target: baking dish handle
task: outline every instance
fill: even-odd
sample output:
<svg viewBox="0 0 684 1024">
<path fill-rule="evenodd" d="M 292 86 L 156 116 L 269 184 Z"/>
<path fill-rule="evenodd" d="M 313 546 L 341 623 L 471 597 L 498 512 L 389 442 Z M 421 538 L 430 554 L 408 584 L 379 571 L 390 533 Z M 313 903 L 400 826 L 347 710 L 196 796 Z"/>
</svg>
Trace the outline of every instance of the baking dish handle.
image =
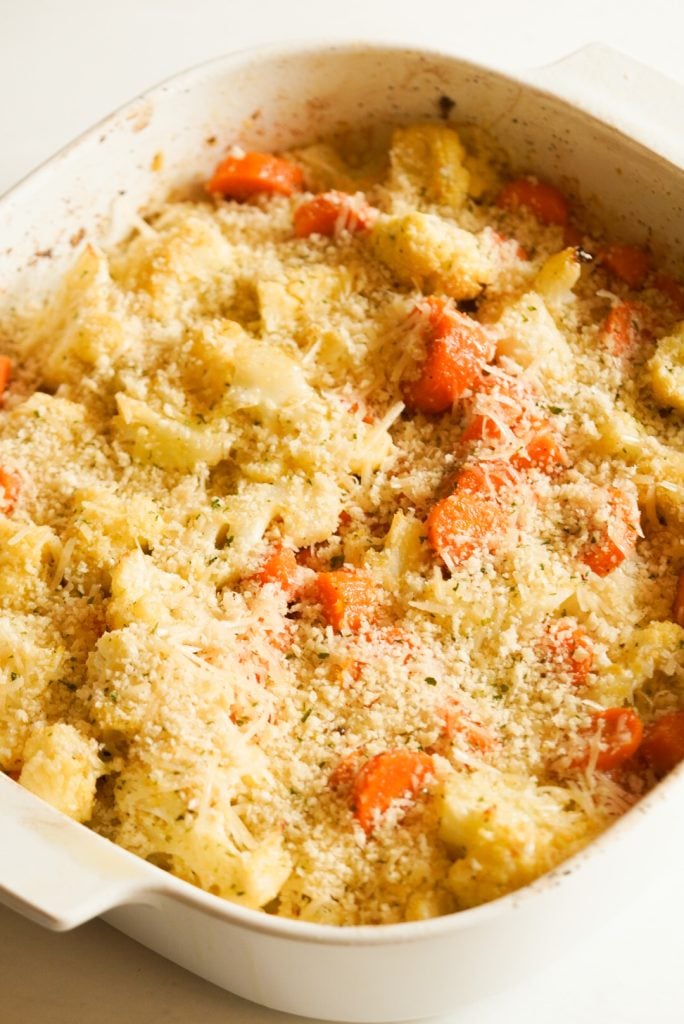
<svg viewBox="0 0 684 1024">
<path fill-rule="evenodd" d="M 591 44 L 556 62 L 528 72 L 521 77 L 528 83 L 577 105 L 680 166 L 684 166 L 684 133 L 682 129 L 682 112 L 684 108 L 684 86 L 632 58 L 601 44 Z"/>
<path fill-rule="evenodd" d="M 149 902 L 157 872 L 154 868 L 62 814 L 0 773 L 0 902 L 42 925 L 58 931 L 70 929 L 116 906 L 133 902 Z"/>
</svg>

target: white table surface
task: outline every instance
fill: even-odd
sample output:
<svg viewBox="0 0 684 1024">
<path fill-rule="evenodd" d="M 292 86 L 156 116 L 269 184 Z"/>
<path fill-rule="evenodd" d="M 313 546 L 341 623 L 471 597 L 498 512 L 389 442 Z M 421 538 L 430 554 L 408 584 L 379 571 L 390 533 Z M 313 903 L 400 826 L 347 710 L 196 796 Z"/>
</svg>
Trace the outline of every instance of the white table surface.
<svg viewBox="0 0 684 1024">
<path fill-rule="evenodd" d="M 592 41 L 603 41 L 683 82 L 684 5 L 678 0 L 575 0 L 567 5 L 548 0 L 480 0 L 467 4 L 451 0 L 421 0 L 411 5 L 393 0 L 298 0 L 255 0 L 240 4 L 230 0 L 0 0 L 0 193 L 85 128 L 151 84 L 190 65 L 244 46 L 293 40 L 362 38 L 430 45 L 507 68 L 522 69 L 550 62 Z M 137 945 L 98 920 L 66 935 L 53 935 L 0 907 L 0 1021 L 4 1024 L 181 1024 L 284 1024 L 300 1020 L 251 1005 L 204 982 Z M 682 1024 L 684 1012 L 681 984 L 684 910 L 684 884 L 681 878 L 644 878 L 635 864 L 632 898 L 624 910 L 563 961 L 506 993 L 443 1019 L 441 1024 L 528 1024 L 534 1022 L 561 1024 Z"/>
</svg>

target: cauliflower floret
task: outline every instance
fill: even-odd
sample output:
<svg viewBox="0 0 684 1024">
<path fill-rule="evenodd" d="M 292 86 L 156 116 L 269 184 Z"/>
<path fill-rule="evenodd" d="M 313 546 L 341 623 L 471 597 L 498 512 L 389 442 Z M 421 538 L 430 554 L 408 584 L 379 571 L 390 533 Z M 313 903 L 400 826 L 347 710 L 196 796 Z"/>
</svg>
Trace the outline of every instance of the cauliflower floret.
<svg viewBox="0 0 684 1024">
<path fill-rule="evenodd" d="M 370 551 L 367 557 L 367 565 L 375 571 L 387 589 L 397 596 L 405 587 L 408 574 L 418 571 L 425 565 L 425 546 L 422 542 L 425 535 L 425 528 L 423 523 L 412 515 L 399 511 L 394 514 L 390 528 L 384 539 L 381 551 Z"/>
<path fill-rule="evenodd" d="M 392 139 L 390 154 L 391 169 L 388 186 L 392 192 L 400 193 L 407 204 L 418 205 L 422 199 L 459 209 L 464 203 L 468 193 L 470 176 L 464 164 L 465 150 L 456 131 L 444 125 L 429 123 L 413 125 L 395 130 Z"/>
<path fill-rule="evenodd" d="M 64 813 L 81 822 L 89 820 L 92 815 L 97 779 L 103 773 L 103 766 L 98 756 L 98 745 L 96 741 L 85 737 L 71 725 L 60 723 L 52 725 L 36 727 L 24 745 L 24 761 L 19 780 L 20 784 Z"/>
<path fill-rule="evenodd" d="M 229 454 L 232 444 L 232 437 L 220 422 L 215 425 L 206 425 L 202 422 L 195 423 L 176 417 L 172 417 L 151 408 L 148 403 L 119 392 L 115 397 L 119 413 L 112 422 L 121 439 L 131 447 L 134 458 L 139 462 L 153 464 L 165 468 L 193 471 L 198 464 L 215 465 Z"/>
<path fill-rule="evenodd" d="M 134 292 L 136 308 L 145 314 L 168 323 L 192 306 L 213 310 L 216 293 L 220 294 L 223 280 L 235 267 L 234 249 L 222 234 L 210 211 L 195 204 L 178 203 L 169 205 L 161 216 L 155 220 L 153 231 L 139 233 L 131 242 L 123 255 L 111 259 L 112 275 L 122 288 Z"/>
<path fill-rule="evenodd" d="M 613 455 L 638 468 L 640 476 L 636 481 L 638 487 L 640 505 L 650 512 L 654 504 L 659 515 L 663 516 L 669 524 L 681 523 L 684 506 L 684 453 L 664 444 L 648 432 L 643 425 L 626 411 L 618 409 L 605 396 L 595 395 L 592 404 L 592 418 L 599 435 L 590 441 L 590 447 L 602 455 Z"/>
<path fill-rule="evenodd" d="M 36 349 L 47 354 L 41 359 L 41 375 L 49 385 L 55 386 L 77 374 L 83 373 L 84 366 L 91 367 L 104 358 L 115 360 L 124 353 L 139 336 L 139 321 L 128 313 L 124 296 L 111 279 L 106 256 L 99 250 L 88 244 L 65 277 L 62 287 L 48 308 L 39 327 Z"/>
<path fill-rule="evenodd" d="M 585 844 L 590 839 L 587 818 L 565 809 L 568 793 L 559 787 L 538 788 L 531 780 L 485 768 L 470 772 L 460 772 L 447 779 L 442 799 L 440 835 L 457 857 L 449 872 L 448 883 L 461 909 L 497 898 L 528 883 Z"/>
<path fill-rule="evenodd" d="M 558 328 L 541 294 L 531 290 L 515 302 L 508 304 L 494 328 L 497 338 L 497 352 L 514 360 L 525 368 L 533 367 L 541 380 L 568 380 L 574 373 L 574 358 L 570 347 Z"/>
<path fill-rule="evenodd" d="M 17 770 L 21 764 L 23 747 L 32 724 L 43 717 L 45 705 L 49 698 L 50 684 L 56 682 L 63 670 L 66 653 L 60 642 L 59 632 L 35 617 L 5 612 L 0 618 L 0 770 Z"/>
<path fill-rule="evenodd" d="M 157 567 L 151 557 L 144 555 L 138 548 L 121 556 L 113 571 L 111 579 L 111 597 L 107 609 L 107 623 L 113 629 L 120 629 L 132 623 L 144 623 L 154 628 L 170 624 L 176 619 L 187 623 L 204 622 L 210 613 L 203 603 L 194 596 L 188 583 L 175 573 L 167 572 Z"/>
<path fill-rule="evenodd" d="M 684 413 L 684 321 L 677 324 L 672 334 L 659 340 L 655 354 L 648 363 L 651 387 L 656 398 L 664 406 L 673 408 L 680 413 Z"/>
<path fill-rule="evenodd" d="M 491 280 L 492 268 L 475 235 L 436 215 L 414 212 L 401 215 L 379 217 L 372 234 L 371 243 L 378 258 L 390 268 L 401 282 L 419 287 L 425 292 L 442 292 L 458 300 L 474 298 L 480 293 L 483 285 Z"/>
<path fill-rule="evenodd" d="M 281 333 L 287 336 L 297 335 L 302 331 L 306 336 L 314 325 L 317 337 L 321 317 L 345 303 L 353 292 L 352 276 L 347 268 L 322 265 L 314 265 L 310 267 L 302 267 L 293 278 L 285 279 L 280 276 L 275 280 L 267 278 L 259 280 L 257 287 L 260 315 L 266 333 Z"/>
<path fill-rule="evenodd" d="M 139 855 L 163 865 L 170 859 L 175 874 L 222 897 L 252 908 L 262 907 L 276 896 L 291 871 L 291 859 L 283 848 L 281 836 L 275 831 L 256 841 L 242 822 L 233 804 L 236 789 L 249 784 L 249 777 L 240 780 L 239 773 L 259 775 L 261 760 L 254 749 L 245 746 L 236 752 L 235 764 L 225 766 L 199 762 L 195 769 L 196 779 L 189 783 L 189 768 L 167 774 L 144 763 L 129 767 L 118 779 L 115 789 L 115 801 L 119 822 L 115 837 L 117 842 Z M 184 779 L 185 790 L 178 787 L 178 778 Z M 214 796 L 209 800 L 202 794 L 211 792 Z"/>
<path fill-rule="evenodd" d="M 626 702 L 632 702 L 635 691 L 650 681 L 657 671 L 678 678 L 680 685 L 684 682 L 684 629 L 672 621 L 650 622 L 647 626 L 635 630 L 614 664 L 600 675 L 598 680 L 587 696 L 607 707 L 618 706 Z"/>
<path fill-rule="evenodd" d="M 313 392 L 306 382 L 301 365 L 275 345 L 270 345 L 250 338 L 236 346 L 235 367 L 228 400 L 230 405 L 237 408 L 255 408 L 264 413 L 276 412 L 284 406 L 302 408 L 313 399 Z"/>
<path fill-rule="evenodd" d="M 573 289 L 581 276 L 581 269 L 575 248 L 570 247 L 554 254 L 547 259 L 536 276 L 533 285 L 535 291 L 542 295 L 548 306 L 553 309 L 565 305 L 574 298 Z"/>
</svg>

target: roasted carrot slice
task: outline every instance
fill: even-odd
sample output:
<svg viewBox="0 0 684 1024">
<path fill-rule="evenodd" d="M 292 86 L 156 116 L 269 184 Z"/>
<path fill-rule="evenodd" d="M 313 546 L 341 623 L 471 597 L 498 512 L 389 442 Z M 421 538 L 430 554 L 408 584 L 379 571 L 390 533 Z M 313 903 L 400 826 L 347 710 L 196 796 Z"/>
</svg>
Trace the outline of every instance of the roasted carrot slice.
<svg viewBox="0 0 684 1024">
<path fill-rule="evenodd" d="M 469 746 L 483 753 L 489 752 L 494 747 L 494 740 L 490 731 L 465 711 L 461 705 L 454 698 L 441 711 L 441 715 L 444 725 L 444 735 L 447 740 L 452 740 L 456 737 L 464 739 Z"/>
<path fill-rule="evenodd" d="M 21 489 L 21 479 L 16 473 L 10 472 L 0 468 L 0 512 L 6 514 L 10 514 L 15 508 Z"/>
<path fill-rule="evenodd" d="M 493 373 L 483 379 L 473 397 L 471 418 L 462 436 L 464 442 L 485 441 L 493 446 L 499 442 L 504 443 L 512 437 L 522 441 L 522 447 L 511 456 L 511 464 L 517 469 L 539 468 L 550 473 L 568 462 L 566 453 L 550 420 L 542 416 L 538 407 L 536 396 L 526 380 L 510 375 Z"/>
<path fill-rule="evenodd" d="M 641 742 L 643 734 L 643 726 L 639 715 L 631 708 L 612 707 L 593 714 L 591 727 L 585 735 L 586 747 L 576 765 L 580 767 L 586 766 L 593 758 L 594 744 L 598 743 L 598 752 L 595 763 L 598 770 L 609 771 L 621 767 L 635 754 Z"/>
<path fill-rule="evenodd" d="M 459 492 L 468 492 L 482 495 L 492 498 L 497 496 L 508 489 L 512 489 L 518 481 L 517 476 L 508 463 L 502 460 L 493 459 L 476 463 L 467 464 L 462 467 L 455 479 L 454 483 Z"/>
<path fill-rule="evenodd" d="M 537 468 L 548 474 L 553 474 L 562 467 L 568 465 L 568 458 L 567 453 L 550 424 L 545 424 L 523 449 L 515 453 L 511 458 L 511 464 L 517 469 L 524 469 Z"/>
<path fill-rule="evenodd" d="M 355 781 L 362 766 L 364 755 L 362 749 L 357 749 L 352 751 L 343 757 L 339 761 L 331 773 L 328 780 L 328 785 L 333 789 L 346 789 L 352 786 Z"/>
<path fill-rule="evenodd" d="M 303 187 L 303 172 L 297 165 L 287 160 L 268 154 L 256 152 L 248 152 L 241 156 L 228 156 L 217 166 L 207 186 L 209 192 L 228 198 L 243 201 L 256 194 L 263 193 L 289 195 Z"/>
<path fill-rule="evenodd" d="M 476 552 L 495 547 L 508 522 L 509 514 L 500 502 L 502 495 L 514 488 L 517 482 L 516 474 L 506 462 L 499 460 L 491 460 L 464 466 L 455 479 L 456 492 L 436 503 L 430 511 L 426 523 L 428 541 L 433 549 L 451 570 Z"/>
<path fill-rule="evenodd" d="M 430 414 L 439 414 L 451 408 L 473 384 L 484 365 L 493 357 L 494 349 L 492 342 L 480 324 L 468 316 L 448 307 L 440 300 L 433 298 L 426 303 L 427 313 L 426 321 L 427 353 L 417 380 L 405 382 L 403 392 L 407 406 L 411 409 Z"/>
<path fill-rule="evenodd" d="M 277 547 L 270 554 L 257 574 L 257 578 L 262 584 L 273 583 L 279 585 L 288 596 L 294 596 L 296 589 L 296 578 L 298 567 L 295 555 L 291 550 L 281 547 Z"/>
<path fill-rule="evenodd" d="M 567 223 L 564 227 L 563 238 L 564 246 L 577 248 L 581 247 L 584 238 L 584 234 L 575 224 Z"/>
<path fill-rule="evenodd" d="M 468 402 L 470 416 L 468 424 L 462 436 L 462 441 L 486 441 L 492 443 L 504 440 L 506 428 L 512 431 L 514 427 L 526 426 L 530 416 L 530 410 L 534 403 L 534 396 L 527 382 L 521 378 L 508 374 L 491 372 L 474 383 L 472 397 Z"/>
<path fill-rule="evenodd" d="M 651 262 L 649 254 L 643 249 L 635 246 L 614 244 L 599 251 L 598 256 L 601 263 L 632 288 L 637 289 L 643 287 L 650 270 Z"/>
<path fill-rule="evenodd" d="M 0 355 L 0 396 L 3 395 L 10 381 L 12 369 L 12 361 L 9 356 Z"/>
<path fill-rule="evenodd" d="M 669 275 L 660 273 L 656 277 L 654 283 L 657 288 L 666 296 L 678 311 L 680 313 L 684 314 L 684 285 Z"/>
<path fill-rule="evenodd" d="M 338 191 L 331 191 L 316 196 L 300 205 L 294 213 L 293 222 L 295 235 L 301 238 L 316 234 L 327 236 L 332 236 L 345 230 L 351 233 L 361 232 L 370 228 L 377 216 L 378 211 L 367 203 L 360 194 L 356 196 Z"/>
<path fill-rule="evenodd" d="M 318 573 L 315 583 L 316 596 L 322 607 L 324 615 L 328 622 L 335 630 L 348 629 L 357 633 L 364 621 L 372 621 L 377 610 L 379 589 L 371 574 L 361 569 L 341 569 Z"/>
<path fill-rule="evenodd" d="M 613 354 L 619 356 L 631 350 L 635 349 L 645 340 L 644 309 L 640 304 L 631 302 L 619 302 L 613 307 L 601 326 L 601 334 L 606 340 Z"/>
<path fill-rule="evenodd" d="M 581 554 L 582 561 L 596 574 L 603 577 L 619 566 L 626 558 L 630 557 L 635 550 L 638 534 L 633 503 L 624 493 L 612 487 L 608 489 L 609 513 L 607 521 L 596 528 L 590 541 Z"/>
<path fill-rule="evenodd" d="M 353 792 L 354 815 L 366 834 L 370 834 L 394 802 L 414 798 L 419 794 L 434 771 L 433 758 L 421 751 L 400 749 L 383 752 L 370 759 L 357 776 Z"/>
<path fill-rule="evenodd" d="M 529 178 L 520 178 L 506 184 L 496 199 L 496 204 L 504 209 L 515 210 L 526 207 L 542 224 L 550 224 L 565 225 L 569 215 L 569 207 L 566 199 L 560 191 L 552 185 Z"/>
<path fill-rule="evenodd" d="M 640 753 L 652 767 L 656 775 L 660 777 L 665 775 L 684 759 L 684 710 L 664 714 L 648 728 L 639 749 Z"/>
<path fill-rule="evenodd" d="M 542 660 L 548 664 L 552 670 L 564 676 L 574 686 L 579 688 L 585 684 L 594 664 L 594 648 L 587 631 L 573 619 L 567 617 L 552 622 L 537 646 L 538 653 Z"/>
<path fill-rule="evenodd" d="M 456 493 L 441 500 L 431 509 L 426 522 L 428 540 L 432 548 L 452 570 L 476 552 L 495 547 L 507 524 L 507 515 L 497 501 L 486 495 L 460 488 Z"/>
</svg>

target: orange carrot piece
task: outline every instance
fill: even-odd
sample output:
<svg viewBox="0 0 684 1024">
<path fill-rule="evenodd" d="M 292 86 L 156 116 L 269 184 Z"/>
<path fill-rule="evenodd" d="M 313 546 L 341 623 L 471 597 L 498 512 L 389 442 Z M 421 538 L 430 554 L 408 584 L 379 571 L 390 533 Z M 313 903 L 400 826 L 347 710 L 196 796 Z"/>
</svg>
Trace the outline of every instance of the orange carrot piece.
<svg viewBox="0 0 684 1024">
<path fill-rule="evenodd" d="M 4 355 L 0 355 L 0 397 L 3 395 L 10 381 L 12 369 L 12 361 L 10 357 Z"/>
<path fill-rule="evenodd" d="M 354 816 L 368 836 L 394 802 L 416 797 L 424 787 L 428 779 L 434 773 L 434 761 L 429 755 L 421 751 L 398 749 L 383 752 L 370 759 L 358 774 L 353 791 Z"/>
<path fill-rule="evenodd" d="M 684 711 L 667 713 L 655 721 L 647 730 L 639 750 L 658 777 L 664 776 L 684 759 Z"/>
<path fill-rule="evenodd" d="M 471 408 L 470 421 L 462 436 L 462 441 L 478 441 L 497 442 L 502 440 L 504 436 L 500 424 L 512 428 L 518 426 L 525 413 L 534 402 L 534 396 L 527 382 L 521 378 L 508 374 L 490 373 L 473 384 L 473 396 L 468 403 Z M 475 411 L 484 404 L 494 412 L 492 416 Z"/>
<path fill-rule="evenodd" d="M 256 194 L 263 193 L 289 195 L 303 187 L 303 173 L 299 167 L 287 160 L 269 154 L 249 152 L 241 156 L 229 156 L 219 163 L 207 185 L 207 191 L 224 197 L 243 201 Z"/>
<path fill-rule="evenodd" d="M 587 746 L 580 759 L 576 762 L 576 766 L 586 766 L 589 762 L 591 755 L 589 743 L 598 734 L 599 750 L 595 765 L 599 770 L 608 771 L 622 767 L 636 752 L 640 745 L 643 734 L 643 727 L 640 717 L 632 708 L 613 707 L 592 714 L 592 724 L 586 735 Z"/>
<path fill-rule="evenodd" d="M 566 199 L 560 191 L 550 184 L 527 178 L 521 178 L 510 182 L 502 189 L 496 200 L 496 204 L 504 209 L 515 210 L 526 207 L 542 224 L 549 224 L 565 225 L 569 216 L 569 207 Z"/>
<path fill-rule="evenodd" d="M 605 319 L 601 327 L 601 333 L 608 343 L 613 354 L 619 356 L 630 350 L 636 349 L 645 339 L 644 316 L 644 309 L 640 304 L 631 302 L 620 302 L 613 307 Z"/>
<path fill-rule="evenodd" d="M 428 540 L 432 548 L 442 559 L 451 570 L 468 559 L 473 553 L 493 547 L 506 526 L 507 515 L 498 503 L 489 496 L 465 489 L 459 489 L 456 493 L 445 498 L 435 504 L 428 515 L 426 523 Z"/>
<path fill-rule="evenodd" d="M 405 382 L 403 390 L 405 402 L 410 409 L 429 414 L 439 414 L 451 408 L 473 384 L 482 368 L 494 356 L 494 347 L 486 332 L 479 323 L 466 315 L 448 307 L 439 299 L 431 298 L 427 303 L 427 353 L 418 380 Z"/>
<path fill-rule="evenodd" d="M 593 572 L 602 577 L 607 575 L 616 568 L 635 551 L 638 534 L 637 526 L 634 522 L 634 510 L 632 501 L 621 491 L 611 487 L 607 489 L 610 508 L 608 522 L 600 525 L 592 539 L 580 555 L 581 559 Z"/>
<path fill-rule="evenodd" d="M 356 632 L 361 628 L 363 621 L 373 621 L 377 608 L 379 587 L 369 572 L 359 569 L 342 569 L 318 573 L 315 583 L 316 596 L 322 606 L 324 615 L 330 625 L 336 630 L 347 629 Z"/>
<path fill-rule="evenodd" d="M 476 463 L 467 464 L 462 467 L 455 479 L 455 485 L 459 492 L 468 492 L 485 496 L 492 498 L 504 491 L 513 488 L 517 481 L 516 475 L 506 461 L 493 459 Z"/>
<path fill-rule="evenodd" d="M 565 247 L 571 247 L 578 248 L 582 246 L 584 234 L 575 224 L 568 223 L 564 226 L 563 239 Z"/>
<path fill-rule="evenodd" d="M 328 780 L 328 785 L 333 789 L 345 789 L 351 787 L 355 781 L 361 768 L 364 755 L 362 749 L 357 749 L 352 751 L 343 757 L 339 761 L 331 773 Z"/>
<path fill-rule="evenodd" d="M 511 464 L 517 469 L 524 469 L 537 468 L 548 474 L 552 474 L 561 467 L 568 465 L 568 457 L 565 449 L 558 439 L 550 424 L 539 431 L 532 439 L 523 450 L 515 453 L 511 459 Z"/>
<path fill-rule="evenodd" d="M 461 469 L 454 481 L 456 492 L 435 504 L 428 515 L 426 526 L 428 542 L 449 568 L 453 568 L 467 559 L 475 552 L 493 548 L 504 531 L 508 518 L 508 513 L 500 503 L 501 496 L 514 488 L 517 482 L 516 474 L 507 463 L 501 460 L 490 460 L 479 463 L 467 464 Z"/>
<path fill-rule="evenodd" d="M 521 440 L 529 438 L 528 443 L 511 457 L 511 465 L 517 469 L 539 468 L 550 473 L 560 466 L 567 464 L 567 455 L 550 421 L 541 416 L 536 401 L 536 397 L 526 380 L 509 375 L 490 374 L 476 390 L 472 402 L 474 408 L 481 404 L 481 398 L 490 399 L 492 415 L 481 412 L 474 412 L 462 436 L 463 442 L 486 441 L 492 444 L 504 440 L 502 424 Z"/>
<path fill-rule="evenodd" d="M 660 273 L 656 277 L 654 283 L 657 288 L 666 296 L 675 307 L 679 313 L 684 314 L 684 285 L 669 275 Z"/>
<path fill-rule="evenodd" d="M 651 263 L 650 256 L 644 249 L 630 245 L 615 244 L 608 246 L 600 251 L 598 255 L 600 262 L 614 274 L 634 289 L 642 288 L 650 271 Z"/>
<path fill-rule="evenodd" d="M 294 596 L 296 589 L 296 578 L 298 567 L 294 552 L 282 547 L 276 547 L 270 554 L 257 574 L 257 578 L 261 584 L 273 583 L 278 584 L 288 596 Z"/>
<path fill-rule="evenodd" d="M 21 479 L 18 474 L 0 468 L 0 512 L 9 515 L 15 508 L 21 489 Z"/>
<path fill-rule="evenodd" d="M 587 631 L 574 620 L 568 617 L 554 621 L 549 626 L 545 635 L 540 641 L 537 648 L 539 654 L 551 667 L 569 680 L 573 686 L 579 688 L 585 685 L 594 663 L 594 648 Z"/>
<path fill-rule="evenodd" d="M 297 237 L 302 238 L 315 234 L 326 236 L 332 236 L 340 231 L 346 230 L 351 233 L 361 232 L 370 228 L 377 216 L 377 210 L 371 206 L 360 196 L 355 196 L 339 191 L 331 191 L 316 196 L 300 205 L 296 210 L 293 217 L 294 232 Z"/>
<path fill-rule="evenodd" d="M 679 625 L 684 627 L 684 570 L 679 574 L 672 611 L 672 620 Z"/>
<path fill-rule="evenodd" d="M 466 712 L 455 699 L 450 701 L 441 711 L 441 715 L 444 725 L 444 734 L 447 740 L 451 740 L 457 736 L 463 738 L 469 746 L 483 753 L 491 751 L 494 745 L 494 740 L 490 731 Z"/>
</svg>

